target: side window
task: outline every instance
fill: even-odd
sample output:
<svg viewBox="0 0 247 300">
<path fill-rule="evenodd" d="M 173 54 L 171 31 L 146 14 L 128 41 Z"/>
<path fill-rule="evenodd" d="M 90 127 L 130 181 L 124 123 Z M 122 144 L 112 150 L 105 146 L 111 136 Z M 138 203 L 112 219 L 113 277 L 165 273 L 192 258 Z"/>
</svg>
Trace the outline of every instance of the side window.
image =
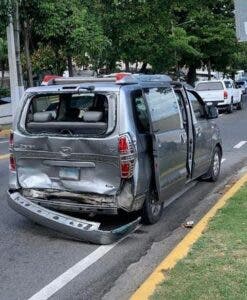
<svg viewBox="0 0 247 300">
<path fill-rule="evenodd" d="M 141 133 L 145 133 L 149 132 L 150 128 L 149 127 L 149 122 L 148 113 L 144 98 L 143 99 L 142 91 L 140 90 L 132 93 L 132 98 L 134 106 L 135 117 L 138 130 Z"/>
<path fill-rule="evenodd" d="M 187 91 L 187 94 L 190 101 L 191 102 L 194 114 L 194 116 L 195 120 L 193 121 L 196 121 L 202 117 L 204 116 L 204 111 L 203 107 L 199 102 L 198 100 L 191 92 Z"/>
<path fill-rule="evenodd" d="M 233 88 L 233 87 L 230 81 L 225 81 L 225 85 L 227 89 Z"/>
<path fill-rule="evenodd" d="M 179 91 L 175 90 L 175 95 L 176 95 L 179 106 L 181 113 L 183 124 L 184 128 L 187 123 L 187 119 L 186 112 L 185 104 L 184 102 L 182 93 Z"/>
<path fill-rule="evenodd" d="M 176 97 L 173 92 L 173 90 L 169 87 L 159 87 L 155 88 L 145 89 L 145 93 L 147 100 L 149 108 L 153 126 L 153 131 L 165 131 L 177 129 L 181 128 L 179 109 Z"/>
</svg>

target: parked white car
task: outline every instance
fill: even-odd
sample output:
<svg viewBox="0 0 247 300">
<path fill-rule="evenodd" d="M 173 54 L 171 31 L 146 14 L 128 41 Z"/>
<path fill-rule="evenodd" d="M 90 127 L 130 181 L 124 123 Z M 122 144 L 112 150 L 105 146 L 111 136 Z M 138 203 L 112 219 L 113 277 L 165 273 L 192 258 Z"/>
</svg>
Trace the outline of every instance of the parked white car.
<svg viewBox="0 0 247 300">
<path fill-rule="evenodd" d="M 243 78 L 236 81 L 236 87 L 241 89 L 242 90 L 242 94 L 247 94 L 247 79 Z"/>
<path fill-rule="evenodd" d="M 242 93 L 241 89 L 235 87 L 234 83 L 232 80 L 226 79 L 224 80 L 217 80 L 201 82 L 198 82 L 196 86 L 196 90 L 202 98 L 204 102 L 213 102 L 218 108 L 222 109 L 226 109 L 228 113 L 232 113 L 233 111 L 234 106 L 239 110 L 243 109 L 242 108 Z"/>
</svg>

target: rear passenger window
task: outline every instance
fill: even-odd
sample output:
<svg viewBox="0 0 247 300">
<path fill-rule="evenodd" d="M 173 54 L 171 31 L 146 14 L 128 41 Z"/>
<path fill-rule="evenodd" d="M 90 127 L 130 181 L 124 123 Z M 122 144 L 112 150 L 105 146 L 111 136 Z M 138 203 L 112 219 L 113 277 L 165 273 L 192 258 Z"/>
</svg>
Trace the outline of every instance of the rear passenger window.
<svg viewBox="0 0 247 300">
<path fill-rule="evenodd" d="M 133 92 L 132 97 L 134 105 L 135 117 L 137 125 L 138 131 L 141 133 L 145 133 L 149 132 L 149 124 L 148 113 L 144 98 L 143 97 L 141 89 L 140 91 Z"/>
<path fill-rule="evenodd" d="M 151 117 L 154 131 L 165 131 L 177 129 L 181 128 L 179 109 L 176 97 L 173 91 L 170 87 L 159 87 L 155 88 L 145 89 L 145 93 L 149 107 Z"/>
</svg>

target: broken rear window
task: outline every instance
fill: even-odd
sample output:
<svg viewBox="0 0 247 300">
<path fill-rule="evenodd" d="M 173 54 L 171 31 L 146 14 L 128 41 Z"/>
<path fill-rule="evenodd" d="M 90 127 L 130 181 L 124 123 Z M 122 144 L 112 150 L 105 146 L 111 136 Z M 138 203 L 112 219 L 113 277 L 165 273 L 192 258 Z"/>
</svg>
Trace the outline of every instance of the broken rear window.
<svg viewBox="0 0 247 300">
<path fill-rule="evenodd" d="M 41 94 L 33 96 L 33 97 L 29 103 L 25 121 L 26 125 L 26 130 L 30 133 L 49 134 L 75 135 L 73 134 L 92 135 L 101 135 L 113 130 L 113 121 L 109 122 L 109 108 L 112 110 L 111 114 L 115 114 L 112 109 L 115 104 L 116 94 L 98 93 L 89 93 L 78 94 L 65 93 L 61 94 Z"/>
</svg>

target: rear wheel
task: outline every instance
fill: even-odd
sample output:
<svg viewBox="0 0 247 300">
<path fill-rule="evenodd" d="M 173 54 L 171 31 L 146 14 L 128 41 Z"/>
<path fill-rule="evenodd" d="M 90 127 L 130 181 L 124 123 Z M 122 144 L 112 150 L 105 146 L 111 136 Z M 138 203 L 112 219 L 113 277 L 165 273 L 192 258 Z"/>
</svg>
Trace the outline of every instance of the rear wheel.
<svg viewBox="0 0 247 300">
<path fill-rule="evenodd" d="M 141 214 L 142 216 L 142 220 L 144 224 L 153 224 L 157 222 L 158 222 L 161 217 L 163 210 L 163 202 L 160 202 L 158 199 L 157 194 L 153 191 L 147 194 L 145 202 L 144 202 Z"/>
<path fill-rule="evenodd" d="M 210 167 L 208 171 L 202 178 L 203 180 L 207 180 L 210 181 L 215 182 L 218 180 L 220 172 L 221 166 L 221 161 L 222 157 L 221 150 L 219 146 L 216 146 L 213 152 L 212 158 L 211 159 L 211 163 Z"/>
<path fill-rule="evenodd" d="M 237 102 L 237 110 L 242 110 L 243 107 L 242 98 L 238 104 Z"/>
<path fill-rule="evenodd" d="M 233 98 L 231 101 L 231 105 L 230 103 L 227 108 L 227 113 L 229 113 L 229 114 L 233 112 Z"/>
</svg>

